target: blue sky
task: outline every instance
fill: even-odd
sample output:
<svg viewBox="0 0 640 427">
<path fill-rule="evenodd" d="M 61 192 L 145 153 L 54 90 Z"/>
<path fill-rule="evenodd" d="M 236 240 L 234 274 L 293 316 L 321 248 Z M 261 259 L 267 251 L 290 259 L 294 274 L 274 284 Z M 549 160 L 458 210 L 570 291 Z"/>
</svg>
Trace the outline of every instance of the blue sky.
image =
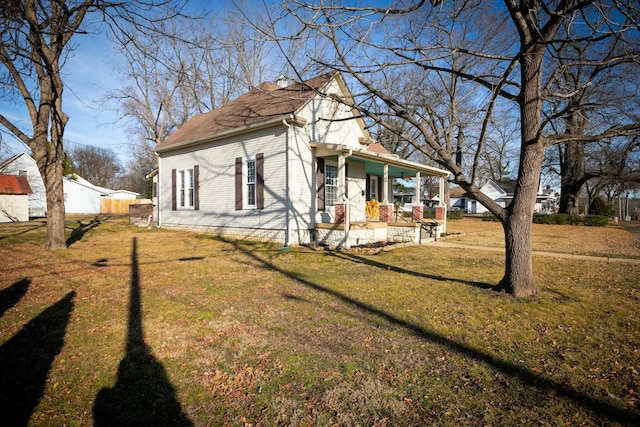
<svg viewBox="0 0 640 427">
<path fill-rule="evenodd" d="M 123 121 L 117 121 L 117 115 L 112 106 L 102 105 L 108 91 L 118 86 L 119 80 L 115 66 L 117 59 L 106 37 L 92 34 L 76 35 L 73 40 L 78 47 L 63 68 L 63 79 L 65 86 L 63 97 L 63 109 L 70 117 L 65 132 L 66 147 L 81 144 L 99 146 L 111 149 L 125 159 L 128 151 L 127 146 L 129 138 L 125 128 L 127 124 Z M 10 103 L 4 99 L 0 99 L 0 112 L 31 135 L 31 125 L 22 99 L 17 99 L 15 103 Z M 0 159 L 29 149 L 2 129 L 2 145 L 0 149 Z"/>
<path fill-rule="evenodd" d="M 129 141 L 124 120 L 118 121 L 113 103 L 104 104 L 108 92 L 119 85 L 119 80 L 115 65 L 117 59 L 106 37 L 89 34 L 76 36 L 75 41 L 78 47 L 63 68 L 63 80 L 65 84 L 63 95 L 63 109 L 70 118 L 65 130 L 65 148 L 69 149 L 80 144 L 109 148 L 118 154 L 123 164 L 126 162 Z M 31 125 L 22 98 L 12 104 L 0 99 L 0 112 L 11 119 L 30 135 Z M 30 152 L 27 147 L 3 130 L 0 151 L 0 159 L 25 151 Z"/>
<path fill-rule="evenodd" d="M 119 155 L 124 165 L 128 157 L 129 147 L 134 137 L 127 130 L 127 123 L 123 120 L 118 120 L 115 101 L 104 104 L 108 93 L 123 84 L 117 72 L 118 57 L 105 35 L 87 34 L 76 34 L 72 39 L 75 50 L 63 68 L 63 81 L 65 85 L 63 96 L 63 110 L 70 118 L 65 130 L 65 148 L 69 149 L 79 144 L 109 148 Z M 11 120 L 29 135 L 32 133 L 30 120 L 22 99 L 17 99 L 15 103 L 0 98 L 0 113 Z M 28 148 L 0 126 L 0 160 L 23 151 L 29 152 Z M 231 0 L 189 0 L 188 7 L 195 10 L 211 10 L 230 5 Z M 262 0 L 256 0 L 256 7 L 262 4 Z M 246 0 L 249 5 L 254 0 Z M 266 0 L 267 4 L 274 0 Z"/>
</svg>

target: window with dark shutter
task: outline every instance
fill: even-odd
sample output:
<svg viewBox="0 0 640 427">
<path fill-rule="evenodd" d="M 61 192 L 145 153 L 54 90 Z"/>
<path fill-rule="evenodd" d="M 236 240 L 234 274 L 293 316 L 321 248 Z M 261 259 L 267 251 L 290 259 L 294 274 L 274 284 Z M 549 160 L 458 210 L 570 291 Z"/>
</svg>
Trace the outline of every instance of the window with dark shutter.
<svg viewBox="0 0 640 427">
<path fill-rule="evenodd" d="M 259 152 L 256 156 L 256 209 L 264 209 L 264 154 Z"/>
<path fill-rule="evenodd" d="M 324 169 L 325 165 L 324 159 L 318 158 L 316 162 L 317 166 L 316 174 L 317 190 L 317 210 L 321 211 L 325 210 L 325 202 L 324 185 L 325 181 L 324 174 Z"/>
<path fill-rule="evenodd" d="M 370 179 L 371 181 L 371 175 L 366 174 L 365 185 L 365 189 L 366 199 L 367 201 L 371 200 L 371 184 Z"/>
<path fill-rule="evenodd" d="M 171 174 L 171 196 L 172 210 L 177 210 L 177 194 L 176 196 L 177 188 L 177 173 L 176 169 L 172 169 Z"/>
<path fill-rule="evenodd" d="M 193 198 L 193 202 L 194 210 L 199 210 L 199 165 L 194 165 L 193 174 L 193 181 L 194 179 L 193 187 L 194 193 Z"/>
<path fill-rule="evenodd" d="M 242 210 L 243 204 L 243 197 L 242 199 L 243 191 L 243 175 L 242 171 L 243 167 L 242 166 L 243 164 L 242 157 L 237 157 L 235 160 L 235 210 Z"/>
</svg>

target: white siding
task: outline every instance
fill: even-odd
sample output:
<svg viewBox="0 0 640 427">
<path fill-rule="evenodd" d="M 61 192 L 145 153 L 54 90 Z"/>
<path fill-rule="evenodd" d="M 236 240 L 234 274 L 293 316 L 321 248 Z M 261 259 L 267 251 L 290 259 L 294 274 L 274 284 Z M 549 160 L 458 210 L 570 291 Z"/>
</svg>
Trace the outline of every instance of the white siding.
<svg viewBox="0 0 640 427">
<path fill-rule="evenodd" d="M 30 215 L 39 216 L 46 214 L 46 193 L 44 183 L 36 163 L 34 159 L 26 154 L 17 155 L 15 159 L 0 170 L 0 173 L 12 175 L 19 175 L 20 171 L 26 170 L 29 183 L 33 193 L 28 195 L 28 204 Z"/>
<path fill-rule="evenodd" d="M 506 206 L 505 200 L 504 198 L 505 194 L 503 190 L 499 188 L 490 181 L 487 181 L 480 189 L 480 191 L 489 197 L 501 206 L 504 207 Z M 488 212 L 488 210 L 485 206 L 480 203 L 476 203 L 475 213 L 481 213 Z"/>
<path fill-rule="evenodd" d="M 63 178 L 63 189 L 65 196 L 65 213 L 70 214 L 100 214 L 101 212 L 100 202 L 101 198 L 101 193 L 93 188 L 85 186 L 67 178 Z"/>
<path fill-rule="evenodd" d="M 160 217 L 162 225 L 250 228 L 280 230 L 285 230 L 285 212 L 286 208 L 285 187 L 286 164 L 285 159 L 285 126 L 280 126 L 235 137 L 222 141 L 162 154 L 159 173 Z M 264 209 L 235 210 L 235 161 L 236 157 L 254 156 L 259 153 L 264 153 Z M 172 169 L 191 168 L 195 165 L 199 165 L 199 210 L 172 210 L 172 202 L 171 173 Z"/>
<path fill-rule="evenodd" d="M 362 148 L 358 138 L 365 136 L 353 114 L 348 107 L 331 99 L 316 97 L 303 108 L 299 115 L 307 120 L 305 129 L 309 136 L 310 141 L 345 145 L 357 149 Z M 334 80 L 333 83 L 327 90 L 328 93 L 339 93 L 339 87 Z"/>
<path fill-rule="evenodd" d="M 219 141 L 167 152 L 160 154 L 158 180 L 158 204 L 160 225 L 213 233 L 224 236 L 300 244 L 309 243 L 311 229 L 315 228 L 317 209 L 316 159 L 309 142 L 325 142 L 331 144 L 343 144 L 356 149 L 360 148 L 359 138 L 365 135 L 356 120 L 334 120 L 345 118 L 353 118 L 353 114 L 345 107 L 333 101 L 318 98 L 306 105 L 298 115 L 307 120 L 303 126 L 278 124 L 268 129 L 258 130 L 230 137 Z M 235 159 L 239 157 L 254 156 L 259 153 L 264 153 L 264 209 L 235 210 Z M 193 168 L 196 164 L 199 168 L 199 210 L 172 210 L 172 170 Z M 365 191 L 366 186 L 364 164 L 349 161 L 349 193 L 353 206 L 351 221 L 364 221 Z M 287 172 L 289 176 L 289 206 L 287 202 Z M 287 238 L 287 217 L 289 221 L 289 238 Z M 336 92 L 340 89 L 335 83 L 332 89 Z"/>
<path fill-rule="evenodd" d="M 290 172 L 290 189 L 291 207 L 290 225 L 293 232 L 305 230 L 315 227 L 314 216 L 317 209 L 316 185 L 316 168 L 312 150 L 308 143 L 309 137 L 304 128 L 292 127 L 289 132 Z M 292 235 L 292 242 L 295 243 Z"/>
<path fill-rule="evenodd" d="M 0 223 L 6 222 L 19 221 L 29 221 L 28 195 L 0 194 Z"/>
<path fill-rule="evenodd" d="M 354 162 L 348 162 L 348 179 L 348 194 L 351 211 L 350 216 L 350 221 L 366 221 L 366 193 L 366 176 L 364 163 Z"/>
</svg>

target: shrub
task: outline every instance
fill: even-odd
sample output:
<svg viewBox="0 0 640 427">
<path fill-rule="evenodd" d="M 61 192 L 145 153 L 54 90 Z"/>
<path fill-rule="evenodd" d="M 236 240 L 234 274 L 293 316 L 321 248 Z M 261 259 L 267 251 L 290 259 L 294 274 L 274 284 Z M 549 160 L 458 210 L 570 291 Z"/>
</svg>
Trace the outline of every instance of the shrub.
<svg viewBox="0 0 640 427">
<path fill-rule="evenodd" d="M 483 213 L 482 218 L 483 221 L 490 221 L 497 222 L 499 221 L 497 217 L 490 212 L 489 213 L 488 211 Z"/>
<path fill-rule="evenodd" d="M 602 227 L 607 225 L 608 223 L 608 216 L 600 215 L 587 215 L 585 218 L 584 224 L 587 226 L 595 226 Z"/>
<path fill-rule="evenodd" d="M 459 220 L 463 219 L 464 215 L 463 216 L 463 211 L 459 210 L 449 210 L 447 213 L 447 219 L 452 220 Z"/>
<path fill-rule="evenodd" d="M 423 218 L 434 219 L 435 219 L 435 209 L 430 208 L 426 208 L 424 209 L 423 210 Z"/>
<path fill-rule="evenodd" d="M 578 215 L 558 214 L 534 214 L 533 219 L 533 223 L 540 224 L 575 225 L 579 225 L 583 224 L 583 217 Z"/>
<path fill-rule="evenodd" d="M 578 215 L 569 215 L 568 218 L 569 224 L 572 225 L 583 225 L 584 223 L 584 216 Z"/>
<path fill-rule="evenodd" d="M 561 225 L 565 225 L 569 223 L 569 215 L 567 214 L 553 214 L 555 221 L 556 224 Z"/>
<path fill-rule="evenodd" d="M 589 211 L 591 215 L 602 216 L 613 216 L 613 206 L 607 203 L 602 197 L 596 196 L 591 202 L 589 207 Z"/>
</svg>

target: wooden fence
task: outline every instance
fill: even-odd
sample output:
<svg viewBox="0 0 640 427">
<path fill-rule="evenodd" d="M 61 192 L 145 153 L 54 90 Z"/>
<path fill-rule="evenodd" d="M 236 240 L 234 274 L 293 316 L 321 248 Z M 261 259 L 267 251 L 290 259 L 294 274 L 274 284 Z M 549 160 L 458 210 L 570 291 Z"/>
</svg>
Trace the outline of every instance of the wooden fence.
<svg viewBox="0 0 640 427">
<path fill-rule="evenodd" d="M 129 205 L 134 204 L 152 204 L 152 199 L 108 199 L 104 198 L 100 200 L 101 204 L 101 214 L 129 214 Z"/>
</svg>

